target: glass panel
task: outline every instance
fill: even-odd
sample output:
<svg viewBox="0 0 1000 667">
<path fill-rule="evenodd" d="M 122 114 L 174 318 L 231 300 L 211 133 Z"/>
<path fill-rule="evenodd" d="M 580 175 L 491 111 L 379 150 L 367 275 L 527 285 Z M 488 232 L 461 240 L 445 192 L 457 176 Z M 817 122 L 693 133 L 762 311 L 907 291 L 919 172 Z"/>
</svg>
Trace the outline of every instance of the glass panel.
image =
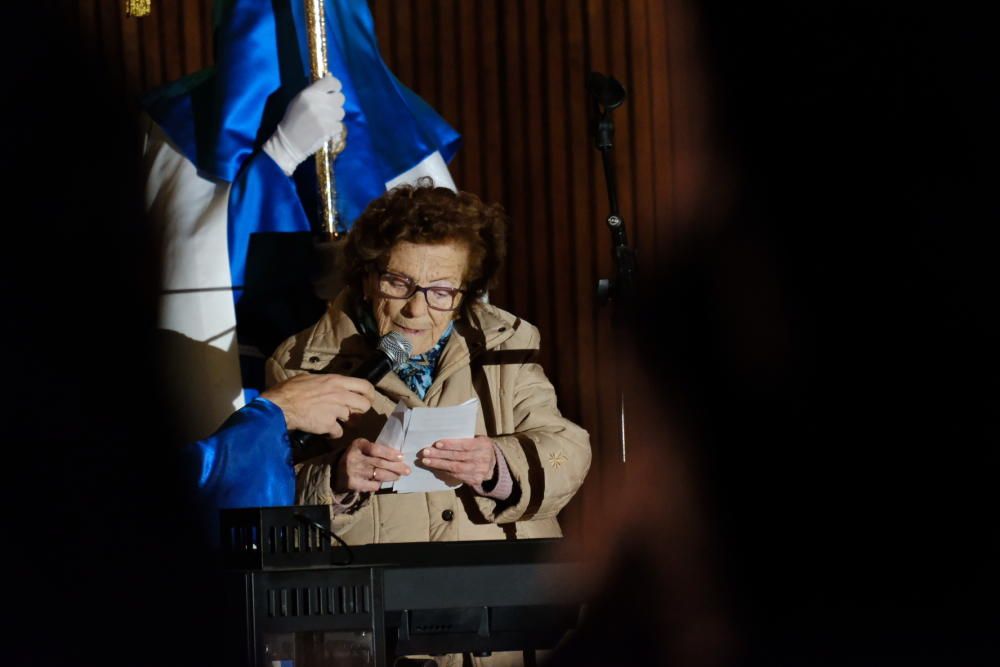
<svg viewBox="0 0 1000 667">
<path fill-rule="evenodd" d="M 372 633 L 367 631 L 318 631 L 264 635 L 264 654 L 262 664 L 266 667 L 369 667 L 374 664 L 372 641 Z"/>
</svg>

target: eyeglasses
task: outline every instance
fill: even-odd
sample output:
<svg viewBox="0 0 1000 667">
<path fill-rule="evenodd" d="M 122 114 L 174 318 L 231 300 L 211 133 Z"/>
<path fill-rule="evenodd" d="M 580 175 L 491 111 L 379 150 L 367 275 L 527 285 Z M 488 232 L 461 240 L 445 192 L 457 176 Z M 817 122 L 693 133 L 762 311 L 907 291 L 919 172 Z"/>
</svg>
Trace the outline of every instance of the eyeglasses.
<svg viewBox="0 0 1000 667">
<path fill-rule="evenodd" d="M 451 311 L 456 309 L 461 301 L 461 296 L 466 290 L 441 286 L 421 287 L 408 277 L 388 272 L 380 273 L 378 286 L 381 296 L 393 299 L 410 299 L 418 292 L 422 292 L 429 308 L 441 311 Z"/>
</svg>

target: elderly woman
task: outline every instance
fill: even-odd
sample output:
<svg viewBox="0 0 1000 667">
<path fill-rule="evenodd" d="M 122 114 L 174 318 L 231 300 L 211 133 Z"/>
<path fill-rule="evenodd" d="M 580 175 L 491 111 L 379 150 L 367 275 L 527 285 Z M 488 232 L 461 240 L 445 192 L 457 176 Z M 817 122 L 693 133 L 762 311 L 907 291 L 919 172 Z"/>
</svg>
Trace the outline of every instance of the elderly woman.
<svg viewBox="0 0 1000 667">
<path fill-rule="evenodd" d="M 317 324 L 281 344 L 267 364 L 269 384 L 305 372 L 347 373 L 372 353 L 379 337 L 396 330 L 412 341 L 412 356 L 406 365 L 378 382 L 370 411 L 345 419 L 343 436 L 333 441 L 329 452 L 296 465 L 298 504 L 329 504 L 333 510 L 333 529 L 349 544 L 560 537 L 557 514 L 580 487 L 591 461 L 588 433 L 560 415 L 552 385 L 534 359 L 539 345 L 538 329 L 525 321 L 481 300 L 504 255 L 505 217 L 499 205 L 486 205 L 474 195 L 441 188 L 401 186 L 372 202 L 350 231 L 345 251 L 347 285 Z M 455 490 L 426 493 L 376 493 L 383 483 L 411 473 L 397 451 L 373 441 L 400 398 L 410 407 L 456 406 L 472 398 L 480 399 L 475 437 L 441 441 L 422 451 L 418 464 L 449 474 L 463 483 Z"/>
</svg>

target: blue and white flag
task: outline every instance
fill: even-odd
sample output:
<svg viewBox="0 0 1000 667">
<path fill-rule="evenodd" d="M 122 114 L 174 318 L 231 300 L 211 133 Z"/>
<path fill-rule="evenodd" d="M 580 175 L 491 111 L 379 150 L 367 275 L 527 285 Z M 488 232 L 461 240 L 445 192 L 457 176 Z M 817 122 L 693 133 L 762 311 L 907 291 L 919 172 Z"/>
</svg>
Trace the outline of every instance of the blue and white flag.
<svg viewBox="0 0 1000 667">
<path fill-rule="evenodd" d="M 146 186 L 150 212 L 162 214 L 167 246 L 162 329 L 178 334 L 178 347 L 197 349 L 187 370 L 183 361 L 178 362 L 178 383 L 195 393 L 208 386 L 198 404 L 213 414 L 198 419 L 192 435 L 203 438 L 255 393 L 254 380 L 248 381 L 245 356 L 242 378 L 237 360 L 236 330 L 245 352 L 247 341 L 242 334 L 251 320 L 265 325 L 284 320 L 277 330 L 285 337 L 312 323 L 321 311 L 288 307 L 289 298 L 271 299 L 270 306 L 247 313 L 255 284 L 278 285 L 289 276 L 269 274 L 276 256 L 289 257 L 302 249 L 286 240 L 309 235 L 315 210 L 315 167 L 310 159 L 289 179 L 259 147 L 272 135 L 290 100 L 309 83 L 309 58 L 304 3 L 300 0 L 216 0 L 216 66 L 155 90 L 145 100 L 146 111 L 166 137 L 167 149 L 146 153 L 151 185 Z M 438 185 L 455 188 L 446 166 L 459 146 L 459 135 L 424 102 L 395 78 L 381 59 L 367 0 L 325 0 L 329 71 L 344 84 L 347 144 L 335 163 L 339 218 L 346 231 L 370 201 L 392 186 L 430 175 Z M 205 361 L 205 346 L 212 347 L 230 361 Z M 223 298 L 228 298 L 229 312 L 223 308 Z M 236 390 L 237 381 L 248 391 Z"/>
</svg>

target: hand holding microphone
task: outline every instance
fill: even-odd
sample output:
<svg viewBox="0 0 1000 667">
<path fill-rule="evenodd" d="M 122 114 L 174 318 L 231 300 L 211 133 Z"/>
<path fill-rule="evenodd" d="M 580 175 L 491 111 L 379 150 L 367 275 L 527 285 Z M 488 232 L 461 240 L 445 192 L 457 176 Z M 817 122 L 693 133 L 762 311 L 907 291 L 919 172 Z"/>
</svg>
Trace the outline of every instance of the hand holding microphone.
<svg viewBox="0 0 1000 667">
<path fill-rule="evenodd" d="M 284 412 L 288 429 L 339 438 L 344 434 L 340 423 L 349 419 L 351 415 L 369 411 L 374 397 L 374 387 L 367 379 L 330 374 L 306 374 L 293 377 L 261 395 L 274 403 Z M 352 442 L 340 460 L 334 479 L 334 489 L 339 492 L 356 491 L 373 492 L 379 490 L 383 481 L 394 481 L 411 472 L 402 459 L 402 453 L 383 445 L 359 438 Z"/>
<path fill-rule="evenodd" d="M 341 90 L 341 81 L 328 74 L 304 89 L 290 102 L 282 120 L 275 131 L 262 148 L 281 168 L 286 175 L 291 176 L 299 164 L 318 151 L 328 140 L 337 140 L 343 136 L 344 128 L 343 121 L 345 114 L 344 108 L 345 98 Z"/>
<path fill-rule="evenodd" d="M 365 379 L 330 374 L 326 375 L 303 374 L 294 377 L 264 392 L 261 396 L 276 404 L 284 414 L 288 430 L 297 430 L 339 438 L 344 434 L 340 423 L 349 419 L 352 414 L 368 412 L 375 397 L 373 385 Z"/>
<path fill-rule="evenodd" d="M 393 331 L 380 338 L 376 351 L 366 359 L 348 376 L 324 374 L 296 376 L 304 378 L 330 378 L 329 384 L 322 386 L 331 392 L 335 386 L 338 391 L 345 390 L 354 396 L 337 394 L 344 402 L 337 406 L 324 406 L 313 393 L 313 401 L 300 401 L 299 406 L 310 410 L 310 416 L 295 417 L 297 425 L 293 426 L 286 411 L 286 419 L 293 444 L 298 450 L 310 446 L 324 434 L 339 439 L 343 434 L 343 429 L 337 421 L 346 421 L 352 413 L 367 412 L 375 396 L 374 387 L 385 375 L 399 367 L 407 361 L 412 351 L 412 344 L 403 334 Z M 283 406 L 265 392 L 264 397 L 275 402 L 284 410 Z M 291 380 L 274 388 L 268 392 L 290 385 Z M 362 403 L 359 398 L 364 399 L 368 404 L 361 410 Z M 324 426 L 333 427 L 327 430 Z M 352 405 L 360 409 L 352 409 Z"/>
</svg>

